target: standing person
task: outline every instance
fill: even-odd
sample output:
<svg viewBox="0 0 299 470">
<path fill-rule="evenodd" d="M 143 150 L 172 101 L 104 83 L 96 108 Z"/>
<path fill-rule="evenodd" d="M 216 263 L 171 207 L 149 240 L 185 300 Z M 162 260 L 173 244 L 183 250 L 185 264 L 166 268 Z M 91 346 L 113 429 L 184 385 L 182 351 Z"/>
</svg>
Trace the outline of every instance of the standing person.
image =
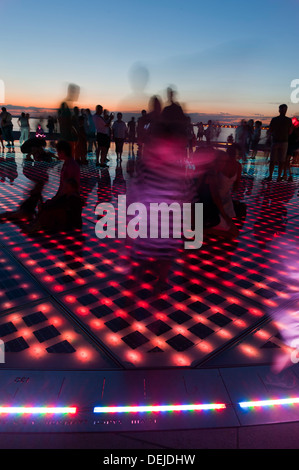
<svg viewBox="0 0 299 470">
<path fill-rule="evenodd" d="M 93 147 L 94 147 L 96 152 L 97 145 L 96 144 L 96 128 L 94 122 L 93 117 L 89 108 L 87 108 L 86 111 L 86 124 L 87 128 L 86 129 L 86 133 L 88 145 L 88 153 L 92 153 L 93 151 Z"/>
<path fill-rule="evenodd" d="M 277 181 L 282 181 L 282 171 L 285 165 L 285 161 L 287 156 L 288 144 L 289 137 L 292 132 L 293 128 L 292 119 L 286 116 L 287 110 L 288 108 L 286 104 L 279 105 L 279 115 L 273 118 L 270 123 L 269 130 L 272 138 L 272 142 L 270 158 L 269 169 L 269 176 L 263 180 L 266 181 L 271 181 L 274 169 L 276 163 L 278 163 L 278 174 Z"/>
<path fill-rule="evenodd" d="M 136 139 L 136 122 L 134 117 L 132 117 L 130 121 L 129 121 L 127 125 L 128 127 L 128 134 L 129 150 L 129 154 L 131 149 L 133 154 L 134 152 L 134 146 Z"/>
<path fill-rule="evenodd" d="M 299 147 L 299 122 L 297 118 L 293 118 L 293 130 L 289 137 L 288 144 L 288 148 L 287 155 L 284 166 L 282 178 L 291 182 L 293 181 L 292 173 L 291 168 L 291 160 L 292 158 L 294 162 L 294 157 Z M 287 173 L 289 173 L 289 177 L 287 177 Z"/>
<path fill-rule="evenodd" d="M 114 118 L 114 114 L 113 113 L 109 114 L 109 112 L 106 108 L 105 110 L 104 108 L 103 117 L 107 125 L 109 140 L 109 142 L 107 154 L 105 162 L 107 163 L 109 161 L 108 154 L 111 143 L 111 139 L 112 133 L 111 124 Z"/>
<path fill-rule="evenodd" d="M 136 134 L 137 138 L 138 152 L 139 156 L 141 156 L 143 151 L 143 147 L 146 139 L 147 129 L 147 113 L 146 109 L 141 111 L 141 116 L 139 117 L 137 121 Z"/>
<path fill-rule="evenodd" d="M 23 143 L 29 139 L 29 123 L 25 113 L 23 112 L 22 111 L 21 115 L 18 120 L 18 124 L 20 127 L 20 136 L 19 141 L 21 147 Z"/>
<path fill-rule="evenodd" d="M 96 130 L 97 141 L 96 162 L 96 166 L 100 166 L 104 168 L 108 166 L 106 160 L 110 144 L 110 139 L 109 132 L 111 120 L 110 122 L 105 122 L 103 115 L 103 107 L 100 105 L 96 105 L 96 112 L 93 117 Z M 113 119 L 113 114 L 112 117 Z"/>
<path fill-rule="evenodd" d="M 7 111 L 6 107 L 2 107 L 2 111 L 0 115 L 1 121 L 1 126 L 3 137 L 7 142 L 7 147 L 14 147 L 13 129 L 12 118 L 11 114 Z"/>
<path fill-rule="evenodd" d="M 127 134 L 127 128 L 126 124 L 122 119 L 123 114 L 119 112 L 118 114 L 117 112 L 117 119 L 114 123 L 112 127 L 112 131 L 113 137 L 115 143 L 115 147 L 116 155 L 118 160 L 121 160 L 122 157 L 123 147 Z"/>
</svg>

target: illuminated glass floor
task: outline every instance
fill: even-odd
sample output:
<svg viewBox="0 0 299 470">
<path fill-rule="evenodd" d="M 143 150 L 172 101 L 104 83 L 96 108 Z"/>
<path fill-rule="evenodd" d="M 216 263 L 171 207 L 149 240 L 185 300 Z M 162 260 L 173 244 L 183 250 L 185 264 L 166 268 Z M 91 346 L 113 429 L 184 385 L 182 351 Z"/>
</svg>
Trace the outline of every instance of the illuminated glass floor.
<svg viewBox="0 0 299 470">
<path fill-rule="evenodd" d="M 153 290 L 154 273 L 149 269 L 142 281 L 120 272 L 119 267 L 128 257 L 123 241 L 116 239 L 99 240 L 95 234 L 96 217 L 94 211 L 99 202 L 112 201 L 120 194 L 125 194 L 127 184 L 134 175 L 135 158 L 128 156 L 126 147 L 121 167 L 117 167 L 113 147 L 110 151 L 110 169 L 101 171 L 94 165 L 94 158 L 90 157 L 88 165 L 81 167 L 82 193 L 84 200 L 82 232 L 26 235 L 19 226 L 11 222 L 0 223 L 0 338 L 5 342 L 5 362 L 0 368 L 89 370 L 151 368 L 205 367 L 227 365 L 270 364 L 274 349 L 281 347 L 279 333 L 268 317 L 266 310 L 274 304 L 273 297 L 285 295 L 275 271 L 275 262 L 283 251 L 285 242 L 298 240 L 299 219 L 298 196 L 299 168 L 293 167 L 294 181 L 275 183 L 266 184 L 261 182 L 268 172 L 268 166 L 262 157 L 248 163 L 238 195 L 247 205 L 247 215 L 235 241 L 222 241 L 211 238 L 204 241 L 202 248 L 195 252 L 185 251 L 174 261 L 166 289 L 158 297 Z M 0 157 L 0 211 L 14 210 L 23 199 L 26 191 L 32 187 L 32 171 L 45 171 L 25 161 L 17 146 L 15 154 L 6 153 Z M 53 197 L 58 187 L 61 163 L 48 165 L 49 180 L 44 191 L 45 198 Z"/>
</svg>

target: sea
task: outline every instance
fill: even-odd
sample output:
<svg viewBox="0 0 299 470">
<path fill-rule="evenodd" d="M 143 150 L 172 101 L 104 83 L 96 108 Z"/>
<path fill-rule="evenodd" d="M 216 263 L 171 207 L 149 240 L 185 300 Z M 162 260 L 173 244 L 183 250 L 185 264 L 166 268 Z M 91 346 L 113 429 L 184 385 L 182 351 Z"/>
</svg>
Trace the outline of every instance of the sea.
<svg viewBox="0 0 299 470">
<path fill-rule="evenodd" d="M 223 142 L 227 142 L 227 138 L 232 134 L 235 139 L 236 126 L 226 125 L 221 125 L 221 131 L 217 138 L 213 139 L 214 141 L 218 141 L 219 143 Z M 47 125 L 47 118 L 39 118 L 33 117 L 29 119 L 30 128 L 31 132 L 35 132 L 37 128 L 38 124 L 40 124 L 46 136 L 48 132 Z M 13 131 L 19 131 L 18 118 L 13 116 L 12 120 L 13 124 Z M 264 144 L 266 141 L 266 129 L 262 129 L 261 135 L 260 144 Z M 198 127 L 194 126 L 195 133 L 197 133 L 197 128 Z"/>
</svg>

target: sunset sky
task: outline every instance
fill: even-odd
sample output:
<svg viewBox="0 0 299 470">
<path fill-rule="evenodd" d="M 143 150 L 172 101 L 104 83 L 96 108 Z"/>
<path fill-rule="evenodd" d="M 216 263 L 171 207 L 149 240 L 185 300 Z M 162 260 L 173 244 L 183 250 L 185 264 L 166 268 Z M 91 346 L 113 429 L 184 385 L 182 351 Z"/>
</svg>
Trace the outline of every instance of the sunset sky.
<svg viewBox="0 0 299 470">
<path fill-rule="evenodd" d="M 67 83 L 71 82 L 79 84 L 81 91 L 77 106 L 94 108 L 96 104 L 100 104 L 112 111 L 137 111 L 148 106 L 149 96 L 159 94 L 164 101 L 166 86 L 174 85 L 178 92 L 177 97 L 187 112 L 226 114 L 250 116 L 271 116 L 277 114 L 278 105 L 283 102 L 289 104 L 289 115 L 299 113 L 299 105 L 290 103 L 291 81 L 299 77 L 298 54 L 298 42 L 299 0 L 252 0 L 246 3 L 235 0 L 220 1 L 182 0 L 116 0 L 112 1 L 94 0 L 53 0 L 49 2 L 38 2 L 31 0 L 0 0 L 0 10 L 2 37 L 0 78 L 5 83 L 5 105 L 22 106 L 57 107 L 66 94 Z"/>
</svg>

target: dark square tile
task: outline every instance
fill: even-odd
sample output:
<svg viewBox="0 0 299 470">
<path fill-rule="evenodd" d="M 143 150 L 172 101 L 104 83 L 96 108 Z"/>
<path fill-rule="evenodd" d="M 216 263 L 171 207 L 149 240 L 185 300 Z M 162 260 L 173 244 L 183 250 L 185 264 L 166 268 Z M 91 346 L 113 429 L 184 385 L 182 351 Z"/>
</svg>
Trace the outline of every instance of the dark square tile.
<svg viewBox="0 0 299 470">
<path fill-rule="evenodd" d="M 74 281 L 75 280 L 72 276 L 68 275 L 64 275 L 64 276 L 57 278 L 59 279 L 55 280 L 61 284 L 67 284 Z"/>
<path fill-rule="evenodd" d="M 1 325 L 0 326 L 0 337 L 3 337 L 8 335 L 18 330 L 12 322 L 9 322 Z"/>
<path fill-rule="evenodd" d="M 26 291 L 22 288 L 18 288 L 7 292 L 5 292 L 6 298 L 7 296 L 10 300 L 15 299 L 22 297 L 26 295 Z"/>
<path fill-rule="evenodd" d="M 163 299 L 158 299 L 151 303 L 152 306 L 158 310 L 164 310 L 172 306 L 171 305 L 171 304 Z"/>
<path fill-rule="evenodd" d="M 18 337 L 20 338 L 17 338 L 7 342 L 5 342 L 5 352 L 20 352 L 24 350 L 25 349 L 29 348 L 29 346 L 23 337 Z"/>
<path fill-rule="evenodd" d="M 210 309 L 209 308 L 209 307 L 201 302 L 197 301 L 188 305 L 188 307 L 197 313 L 202 313 Z"/>
<path fill-rule="evenodd" d="M 172 298 L 179 302 L 182 302 L 186 300 L 191 297 L 189 295 L 182 291 L 178 291 L 170 295 Z"/>
<path fill-rule="evenodd" d="M 78 302 L 82 305 L 87 306 L 85 305 L 89 305 L 98 301 L 98 298 L 92 294 L 87 294 L 83 296 L 82 295 L 79 299 L 78 297 Z"/>
<path fill-rule="evenodd" d="M 67 353 L 72 353 L 76 351 L 74 347 L 66 340 L 51 346 L 47 348 L 46 349 L 48 353 L 56 353 L 60 354 Z"/>
<path fill-rule="evenodd" d="M 225 301 L 226 299 L 218 294 L 212 293 L 213 294 L 209 294 L 206 298 L 209 302 L 211 302 L 216 305 L 217 305 Z"/>
<path fill-rule="evenodd" d="M 158 320 L 148 325 L 147 326 L 148 329 L 158 336 L 167 332 L 172 329 L 167 324 L 160 320 Z"/>
<path fill-rule="evenodd" d="M 43 342 L 53 338 L 61 334 L 60 333 L 53 325 L 51 325 L 35 331 L 32 333 L 35 335 L 39 342 Z"/>
<path fill-rule="evenodd" d="M 169 315 L 168 315 L 172 320 L 179 324 L 182 324 L 191 319 L 192 317 L 183 311 L 181 310 L 177 310 Z"/>
<path fill-rule="evenodd" d="M 98 318 L 101 318 L 107 315 L 112 313 L 113 311 L 111 308 L 106 305 L 102 305 L 97 307 L 96 307 L 90 310 L 92 314 Z"/>
<path fill-rule="evenodd" d="M 84 278 L 94 275 L 94 272 L 92 270 L 86 269 L 79 272 L 80 276 L 80 277 Z"/>
<path fill-rule="evenodd" d="M 276 295 L 275 292 L 262 288 L 258 290 L 257 289 L 256 294 L 257 294 L 267 299 L 269 299 Z"/>
<path fill-rule="evenodd" d="M 26 325 L 30 327 L 30 326 L 43 322 L 47 320 L 47 318 L 44 314 L 43 312 L 39 311 L 34 313 L 33 313 L 24 317 L 23 316 L 23 321 L 24 321 Z"/>
<path fill-rule="evenodd" d="M 107 322 L 105 324 L 111 331 L 116 332 L 117 332 L 131 325 L 121 317 L 116 317 L 118 318 L 114 318 L 114 319 Z"/>
<path fill-rule="evenodd" d="M 141 346 L 149 341 L 144 335 L 137 331 L 133 332 L 128 335 L 122 338 L 122 339 L 127 345 L 133 349 L 135 349 Z"/>
<path fill-rule="evenodd" d="M 117 299 L 116 299 L 113 301 L 119 308 L 124 309 L 125 309 L 135 304 L 135 302 L 132 298 L 128 297 L 121 297 Z"/>
<path fill-rule="evenodd" d="M 246 280 L 241 279 L 243 280 L 238 280 L 236 283 L 236 285 L 245 289 L 251 288 L 254 284 Z"/>
<path fill-rule="evenodd" d="M 241 316 L 248 312 L 247 311 L 246 309 L 236 304 L 232 304 L 227 307 L 224 309 L 235 315 L 239 317 L 240 316 Z"/>
<path fill-rule="evenodd" d="M 200 323 L 193 325 L 189 330 L 190 332 L 201 339 L 203 339 L 205 338 L 214 332 L 212 329 L 205 325 L 201 323 Z"/>
<path fill-rule="evenodd" d="M 205 290 L 205 288 L 200 285 L 196 284 L 191 284 L 189 285 L 188 283 L 188 291 L 189 291 L 195 294 L 200 294 L 204 292 Z"/>
<path fill-rule="evenodd" d="M 142 307 L 140 307 L 134 310 L 129 312 L 129 315 L 133 317 L 135 320 L 140 321 L 141 321 L 151 316 L 151 313 L 147 310 Z"/>
<path fill-rule="evenodd" d="M 221 327 L 225 326 L 231 322 L 232 320 L 226 316 L 220 313 L 216 313 L 207 318 L 217 325 Z"/>
<path fill-rule="evenodd" d="M 166 341 L 171 347 L 177 351 L 184 351 L 188 349 L 194 345 L 194 343 L 187 338 L 180 334 L 177 335 Z"/>
<path fill-rule="evenodd" d="M 110 297 L 115 295 L 120 292 L 119 291 L 119 290 L 112 286 L 105 288 L 102 290 L 101 289 L 101 294 L 105 296 Z"/>
</svg>

